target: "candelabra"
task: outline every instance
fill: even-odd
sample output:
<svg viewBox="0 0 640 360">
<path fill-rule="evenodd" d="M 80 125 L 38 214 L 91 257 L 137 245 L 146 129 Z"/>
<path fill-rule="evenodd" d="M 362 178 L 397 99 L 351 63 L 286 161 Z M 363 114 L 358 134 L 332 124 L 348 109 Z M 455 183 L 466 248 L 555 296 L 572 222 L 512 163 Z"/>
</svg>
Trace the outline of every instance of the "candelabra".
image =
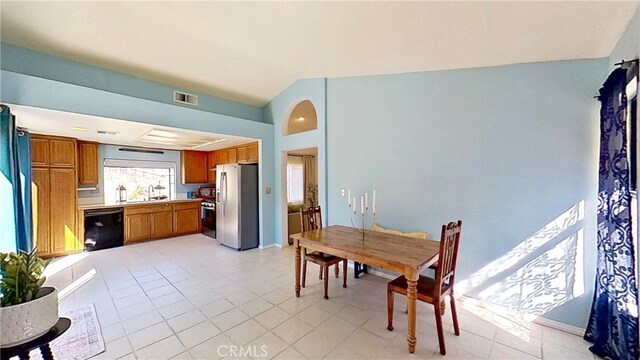
<svg viewBox="0 0 640 360">
<path fill-rule="evenodd" d="M 356 196 L 351 197 L 351 191 L 349 188 L 348 193 L 348 205 L 352 227 L 357 230 L 362 234 L 362 240 L 364 243 L 365 237 L 365 229 L 366 229 L 375 222 L 376 210 L 376 191 L 373 189 L 372 195 L 371 224 L 367 227 L 369 215 L 369 199 L 367 191 L 360 198 L 360 212 L 358 213 L 356 202 Z"/>
</svg>

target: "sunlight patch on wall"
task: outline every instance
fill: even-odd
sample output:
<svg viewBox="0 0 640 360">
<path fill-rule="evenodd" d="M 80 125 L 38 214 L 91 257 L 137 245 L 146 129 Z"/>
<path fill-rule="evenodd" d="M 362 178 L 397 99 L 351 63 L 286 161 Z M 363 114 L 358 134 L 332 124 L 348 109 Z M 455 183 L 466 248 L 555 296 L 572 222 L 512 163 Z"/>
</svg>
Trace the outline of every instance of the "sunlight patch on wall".
<svg viewBox="0 0 640 360">
<path fill-rule="evenodd" d="M 574 234 L 534 259 L 517 269 L 510 275 L 504 279 L 492 285 L 480 292 L 480 298 L 490 303 L 499 305 L 528 314 L 540 316 L 574 298 L 573 287 L 575 282 L 576 264 L 576 249 L 578 241 L 578 235 Z"/>
<path fill-rule="evenodd" d="M 584 217 L 584 202 L 583 200 L 572 207 L 547 224 L 533 235 L 525 240 L 501 257 L 491 262 L 473 274 L 468 278 L 461 281 L 456 285 L 458 293 L 463 294 L 481 285 L 489 279 L 512 267 L 525 258 L 530 254 L 545 245 L 570 227 L 581 221 Z"/>
</svg>

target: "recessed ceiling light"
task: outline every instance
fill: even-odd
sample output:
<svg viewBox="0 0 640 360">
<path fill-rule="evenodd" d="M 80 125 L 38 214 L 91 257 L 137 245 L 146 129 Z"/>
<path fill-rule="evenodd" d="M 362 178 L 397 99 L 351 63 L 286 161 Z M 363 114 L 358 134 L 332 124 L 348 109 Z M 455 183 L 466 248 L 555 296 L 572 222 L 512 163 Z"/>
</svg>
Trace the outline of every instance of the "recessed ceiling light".
<svg viewBox="0 0 640 360">
<path fill-rule="evenodd" d="M 306 119 L 302 116 L 301 116 L 296 119 L 299 121 L 303 121 Z"/>
<path fill-rule="evenodd" d="M 87 129 L 83 127 L 77 127 L 73 126 L 69 128 L 70 130 L 83 132 L 84 131 L 88 130 Z"/>
</svg>

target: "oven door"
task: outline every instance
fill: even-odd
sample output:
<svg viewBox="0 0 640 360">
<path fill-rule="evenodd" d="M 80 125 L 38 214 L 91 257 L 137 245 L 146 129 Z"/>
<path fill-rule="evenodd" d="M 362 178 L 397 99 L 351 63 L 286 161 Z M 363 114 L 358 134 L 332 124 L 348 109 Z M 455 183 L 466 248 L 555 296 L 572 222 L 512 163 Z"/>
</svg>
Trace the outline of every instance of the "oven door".
<svg viewBox="0 0 640 360">
<path fill-rule="evenodd" d="M 205 235 L 215 239 L 216 237 L 216 213 L 215 208 L 205 206 L 201 206 L 202 218 L 202 233 Z"/>
</svg>

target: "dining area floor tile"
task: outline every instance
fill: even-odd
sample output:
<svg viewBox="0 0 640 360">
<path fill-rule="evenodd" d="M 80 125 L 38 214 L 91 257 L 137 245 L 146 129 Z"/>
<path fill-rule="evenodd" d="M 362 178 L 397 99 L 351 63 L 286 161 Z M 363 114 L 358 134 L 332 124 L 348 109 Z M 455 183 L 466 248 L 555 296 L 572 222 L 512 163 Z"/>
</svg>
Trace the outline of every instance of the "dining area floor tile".
<svg viewBox="0 0 640 360">
<path fill-rule="evenodd" d="M 319 269 L 315 264 L 308 263 L 306 288 L 295 298 L 294 285 L 295 252 L 293 247 L 256 249 L 239 252 L 220 245 L 209 237 L 197 234 L 90 252 L 74 265 L 74 269 L 96 269 L 95 276 L 60 300 L 60 309 L 66 309 L 95 303 L 107 350 L 95 358 L 160 358 L 191 359 L 246 358 L 288 359 L 402 359 L 406 358 L 443 359 L 596 359 L 580 336 L 536 324 L 522 324 L 522 319 L 511 319 L 502 313 L 498 323 L 477 310 L 477 301 L 462 297 L 457 301 L 461 335 L 454 336 L 449 305 L 443 318 L 447 355 L 440 355 L 433 306 L 419 302 L 417 308 L 417 342 L 415 354 L 407 352 L 407 334 L 406 299 L 401 296 L 395 296 L 394 331 L 387 330 L 386 290 L 389 279 L 370 273 L 354 279 L 352 269 L 348 269 L 348 287 L 342 288 L 342 276 L 337 279 L 330 273 L 327 301 L 323 297 L 323 282 L 317 278 Z M 81 276 L 84 272 L 67 269 L 48 279 L 47 284 L 63 288 Z M 475 306 L 464 306 L 467 301 Z"/>
</svg>

